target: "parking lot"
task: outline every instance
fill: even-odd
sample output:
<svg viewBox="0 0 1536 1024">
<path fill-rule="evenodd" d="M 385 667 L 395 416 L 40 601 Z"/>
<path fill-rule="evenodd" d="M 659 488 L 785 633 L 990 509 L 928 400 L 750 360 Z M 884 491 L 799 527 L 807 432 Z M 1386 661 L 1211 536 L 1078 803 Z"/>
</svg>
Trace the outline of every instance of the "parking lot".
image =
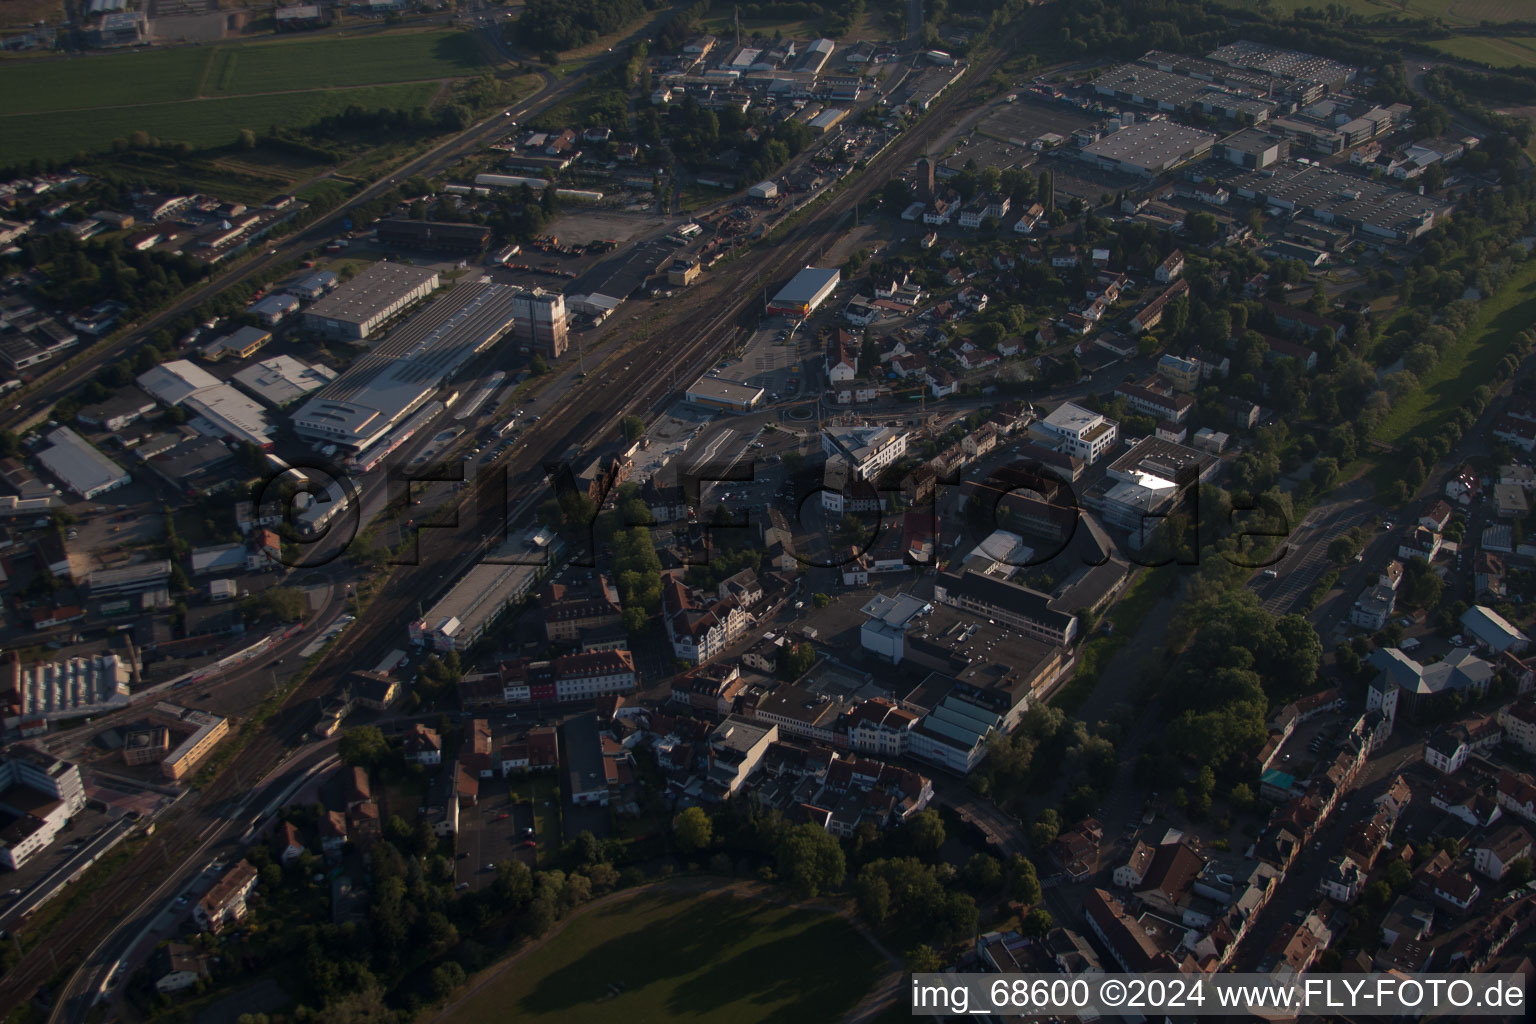
<svg viewBox="0 0 1536 1024">
<path fill-rule="evenodd" d="M 765 404 L 797 397 L 806 386 L 801 359 L 802 339 L 813 334 L 808 328 L 795 329 L 790 322 L 773 319 L 747 337 L 740 357 L 721 362 L 715 369 L 719 376 L 763 388 Z"/>
<path fill-rule="evenodd" d="M 457 839 L 456 879 L 458 887 L 479 890 L 495 880 L 494 863 L 519 859 L 533 867 L 536 861 L 536 850 L 528 846 L 535 825 L 532 807 L 526 800 L 516 800 L 506 781 L 499 779 L 482 779 L 477 805 L 460 807 L 460 829 Z"/>
<path fill-rule="evenodd" d="M 1026 145 L 1049 132 L 1069 138 L 1074 131 L 1090 127 L 1098 120 L 1094 115 L 1064 103 L 1035 99 L 1026 92 L 1020 92 L 1015 103 L 999 103 L 993 111 L 977 125 L 978 133 L 1002 140 L 1018 142 Z"/>
</svg>

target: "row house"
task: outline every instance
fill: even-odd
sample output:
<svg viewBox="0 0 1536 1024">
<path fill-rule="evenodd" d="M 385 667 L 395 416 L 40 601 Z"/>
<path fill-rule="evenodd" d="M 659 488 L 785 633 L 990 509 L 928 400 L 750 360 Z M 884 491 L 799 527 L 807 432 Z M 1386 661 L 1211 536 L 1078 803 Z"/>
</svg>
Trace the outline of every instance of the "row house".
<svg viewBox="0 0 1536 1024">
<path fill-rule="evenodd" d="M 631 652 L 624 649 L 609 649 L 564 655 L 545 661 L 516 660 L 503 663 L 499 668 L 503 704 L 537 703 L 586 701 L 603 695 L 634 692 L 637 676 Z"/>
<path fill-rule="evenodd" d="M 1481 478 L 1469 464 L 1460 468 L 1445 484 L 1444 490 L 1445 496 L 1463 506 L 1470 506 L 1482 492 Z"/>
<path fill-rule="evenodd" d="M 1415 526 L 1406 539 L 1400 544 L 1397 554 L 1400 559 L 1406 561 L 1419 556 L 1426 561 L 1432 561 L 1442 547 L 1443 539 L 1441 534 L 1421 526 Z"/>
<path fill-rule="evenodd" d="M 749 624 L 749 615 L 732 599 L 707 599 L 697 591 L 688 589 L 676 576 L 669 576 L 662 586 L 662 614 L 666 630 L 675 656 L 691 664 L 701 664 L 717 656 L 730 644 L 740 637 Z"/>
<path fill-rule="evenodd" d="M 1140 310 L 1132 319 L 1131 326 L 1133 333 L 1140 334 L 1155 328 L 1161 321 L 1168 303 L 1189 293 L 1188 281 L 1181 279 L 1172 284 Z"/>
<path fill-rule="evenodd" d="M 440 736 L 437 731 L 420 723 L 412 723 L 406 730 L 402 743 L 402 749 L 406 759 L 415 763 L 426 765 L 437 765 L 441 763 L 442 755 L 442 744 Z"/>
<path fill-rule="evenodd" d="M 578 643 L 584 631 L 622 622 L 622 609 L 616 587 L 607 575 L 599 574 L 593 582 L 585 586 L 576 586 L 555 582 L 546 584 L 539 595 L 545 638 L 548 643 Z M 682 519 L 686 509 L 679 511 L 669 502 L 662 502 L 668 505 L 665 511 L 679 513 L 665 518 L 657 516 L 659 522 L 670 522 Z"/>
<path fill-rule="evenodd" d="M 1196 403 L 1192 395 L 1174 392 L 1155 377 L 1150 377 L 1138 382 L 1126 382 L 1117 386 L 1114 393 L 1118 396 L 1124 397 L 1131 408 L 1159 419 L 1182 423 Z"/>
<path fill-rule="evenodd" d="M 1519 825 L 1509 824 L 1474 844 L 1471 849 L 1473 868 L 1478 873 L 1495 881 L 1501 881 L 1507 874 L 1514 861 L 1530 857 L 1532 849 L 1532 839 L 1529 833 Z"/>
<path fill-rule="evenodd" d="M 1452 774 L 1459 770 L 1472 755 L 1484 753 L 1497 747 L 1503 737 L 1503 731 L 1496 717 L 1454 724 L 1438 730 L 1426 740 L 1424 754 L 1427 764 L 1444 774 Z"/>
<path fill-rule="evenodd" d="M 1019 218 L 1012 227 L 1015 233 L 1026 235 L 1033 234 L 1045 218 L 1046 212 L 1042 204 L 1034 202 L 1024 209 Z"/>
<path fill-rule="evenodd" d="M 1185 266 L 1185 257 L 1181 250 L 1175 249 L 1154 269 L 1154 279 L 1163 284 L 1169 284 L 1180 278 Z"/>
<path fill-rule="evenodd" d="M 1536 754 L 1536 702 L 1525 699 L 1506 705 L 1500 709 L 1497 716 L 1498 722 L 1504 733 L 1504 740 L 1528 754 Z M 1519 661 L 1511 656 L 1510 660 Z"/>
<path fill-rule="evenodd" d="M 1118 301 L 1122 291 L 1129 285 L 1129 279 L 1125 273 L 1105 270 L 1100 270 L 1095 274 L 1086 291 L 1085 297 L 1090 299 L 1103 298 L 1107 303 L 1111 304 Z"/>
<path fill-rule="evenodd" d="M 747 688 L 737 666 L 714 663 L 699 666 L 675 678 L 671 684 L 670 699 L 674 702 L 695 709 L 721 716 L 728 714 L 734 709 L 737 699 Z"/>
<path fill-rule="evenodd" d="M 845 717 L 849 748 L 857 752 L 886 757 L 898 757 L 905 753 L 908 737 L 919 721 L 919 716 L 884 698 L 873 698 L 853 707 Z"/>
<path fill-rule="evenodd" d="M 559 747 L 558 730 L 553 726 L 537 726 L 509 738 L 502 745 L 499 751 L 501 773 L 504 778 L 516 773 L 555 770 L 559 765 Z"/>
</svg>

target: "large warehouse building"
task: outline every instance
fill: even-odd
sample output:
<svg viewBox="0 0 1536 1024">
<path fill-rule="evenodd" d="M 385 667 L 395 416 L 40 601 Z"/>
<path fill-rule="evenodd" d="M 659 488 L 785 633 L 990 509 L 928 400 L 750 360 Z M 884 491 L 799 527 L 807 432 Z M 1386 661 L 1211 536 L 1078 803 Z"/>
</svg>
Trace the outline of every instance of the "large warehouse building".
<svg viewBox="0 0 1536 1024">
<path fill-rule="evenodd" d="M 189 425 L 205 436 L 252 444 L 264 450 L 271 447 L 274 428 L 268 423 L 261 405 L 187 360 L 174 360 L 150 369 L 135 379 L 139 387 L 167 406 L 182 406 L 194 416 Z"/>
<path fill-rule="evenodd" d="M 480 280 L 460 283 L 453 291 L 389 334 L 376 348 L 359 359 L 337 380 L 300 407 L 293 417 L 294 428 L 301 436 L 338 444 L 358 453 L 368 448 L 420 407 L 469 360 L 503 338 L 512 327 L 517 289 Z"/>
<path fill-rule="evenodd" d="M 381 262 L 372 265 L 313 305 L 303 315 L 303 326 L 328 336 L 348 340 L 362 340 L 396 313 L 431 293 L 439 284 L 438 271 L 403 264 Z"/>
<path fill-rule="evenodd" d="M 840 282 L 840 270 L 805 267 L 768 303 L 766 313 L 772 316 L 806 317 L 830 296 Z"/>
<path fill-rule="evenodd" d="M 463 650 L 475 642 L 506 608 L 530 595 L 564 548 L 559 539 L 544 530 L 528 532 L 517 540 L 509 540 L 488 560 L 473 567 L 419 619 L 408 626 L 413 644 L 441 651 Z"/>
<path fill-rule="evenodd" d="M 51 474 L 82 499 L 91 500 L 99 495 L 125 485 L 132 480 L 129 474 L 70 428 L 61 426 L 47 434 L 49 446 L 38 452 L 38 460 Z"/>
<path fill-rule="evenodd" d="M 1216 139 L 1216 135 L 1163 120 L 1153 120 L 1131 124 L 1088 145 L 1081 152 L 1082 157 L 1106 169 L 1148 177 L 1153 177 L 1186 162 L 1209 153 Z"/>
<path fill-rule="evenodd" d="M 467 254 L 483 252 L 489 244 L 492 232 L 487 227 L 469 223 L 386 219 L 378 222 L 376 230 L 379 243 L 406 248 Z"/>
</svg>

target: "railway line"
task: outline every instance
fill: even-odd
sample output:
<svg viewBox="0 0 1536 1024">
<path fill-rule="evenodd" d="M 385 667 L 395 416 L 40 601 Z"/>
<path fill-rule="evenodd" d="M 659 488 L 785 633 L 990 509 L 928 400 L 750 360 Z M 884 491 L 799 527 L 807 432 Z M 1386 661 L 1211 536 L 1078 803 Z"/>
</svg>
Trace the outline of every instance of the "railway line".
<svg viewBox="0 0 1536 1024">
<path fill-rule="evenodd" d="M 86 905 L 75 909 L 0 979 L 0 1012 L 20 1004 L 97 944 L 109 928 L 180 863 L 177 856 L 196 847 L 251 783 L 266 776 L 313 723 L 311 705 L 366 654 L 401 646 L 419 603 L 430 601 L 484 555 L 506 528 L 506 508 L 527 506 L 545 485 L 545 466 L 573 448 L 586 448 L 614 436 L 623 415 L 656 409 L 714 361 L 739 328 L 757 320 L 755 277 L 771 281 L 818 258 L 838 237 L 854 206 L 882 188 L 888 171 L 912 161 L 924 150 L 927 136 L 913 128 L 875 159 L 858 180 L 822 204 L 838 203 L 825 213 L 813 212 L 780 239 L 758 249 L 676 303 L 664 323 L 670 326 L 607 357 L 606 365 L 622 359 L 637 371 L 597 374 L 569 392 L 569 402 L 528 431 L 526 442 L 500 466 L 479 473 L 457 502 L 461 535 L 481 538 L 442 560 L 427 559 L 394 569 L 359 622 L 350 628 L 227 768 L 170 820 L 163 822 L 132 862 L 103 884 Z M 929 110 L 928 121 L 941 124 L 963 100 L 964 90 L 950 90 Z M 1002 43 L 971 67 L 969 81 L 984 80 L 1010 50 Z M 316 229 L 308 229 L 281 248 L 312 244 Z M 217 281 L 219 288 L 257 269 L 266 260 L 258 260 L 246 272 Z M 396 175 L 401 177 L 434 160 L 424 158 Z M 676 350 L 666 348 L 670 338 L 687 338 Z M 460 154 L 458 145 L 431 154 Z M 378 185 L 357 198 L 375 195 Z M 340 213 L 324 219 L 331 226 Z"/>
</svg>

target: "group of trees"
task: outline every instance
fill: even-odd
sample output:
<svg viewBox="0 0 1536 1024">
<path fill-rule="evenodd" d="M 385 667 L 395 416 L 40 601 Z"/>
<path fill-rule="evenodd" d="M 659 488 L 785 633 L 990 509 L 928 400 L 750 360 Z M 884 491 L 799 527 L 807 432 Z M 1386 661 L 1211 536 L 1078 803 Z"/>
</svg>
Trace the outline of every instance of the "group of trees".
<svg viewBox="0 0 1536 1024">
<path fill-rule="evenodd" d="M 1314 683 L 1322 655 L 1321 643 L 1311 624 L 1297 614 L 1275 617 L 1265 610 L 1250 590 L 1240 586 L 1214 588 L 1193 595 L 1180 611 L 1181 627 L 1190 636 L 1177 669 L 1163 690 L 1163 710 L 1168 719 L 1166 738 L 1168 749 L 1197 766 L 1229 773 L 1239 769 L 1265 742 L 1267 709 L 1301 697 Z"/>
<path fill-rule="evenodd" d="M 1061 709 L 1037 704 L 1028 710 L 1013 733 L 994 735 L 989 741 L 988 756 L 969 778 L 972 787 L 1003 807 L 1018 805 L 1061 784 L 1066 794 L 1065 809 L 1069 817 L 1080 817 L 1091 812 L 1114 783 L 1119 768 L 1115 748 L 1132 713 L 1128 707 L 1106 708 L 1106 717 L 1092 724 L 1068 717 Z M 1037 849 L 1054 838 L 1053 832 Z"/>
<path fill-rule="evenodd" d="M 208 267 L 190 256 L 129 249 L 121 237 L 82 240 L 67 231 L 31 235 L 21 246 L 20 266 L 48 269 L 46 282 L 37 289 L 40 299 L 67 309 L 80 309 L 106 300 L 124 304 L 124 319 L 137 319 L 208 275 Z"/>
<path fill-rule="evenodd" d="M 594 42 L 601 36 L 615 32 L 647 12 L 662 7 L 660 0 L 529 0 L 517 22 L 517 35 L 520 42 L 531 49 L 543 52 L 569 50 Z"/>
<path fill-rule="evenodd" d="M 558 866 L 535 872 L 519 861 L 497 863 L 495 881 L 476 892 L 456 894 L 454 862 L 425 822 L 410 825 L 394 815 L 384 825 L 384 836 L 368 854 L 370 876 L 364 919 L 340 924 L 313 924 L 311 910 L 330 881 L 311 881 L 318 859 L 308 853 L 286 870 L 271 860 L 270 850 L 258 843 L 248 855 L 261 875 L 263 904 L 249 926 L 242 957 L 226 957 L 226 968 L 239 975 L 288 965 L 288 976 L 299 989 L 296 1020 L 381 1024 L 414 1019 L 422 1008 L 445 999 L 468 975 L 489 963 L 505 940 L 544 935 L 565 913 L 626 881 L 611 862 L 615 849 L 585 833 L 561 849 Z M 369 730 L 355 730 L 343 740 L 343 753 L 358 753 L 352 738 Z"/>
</svg>

